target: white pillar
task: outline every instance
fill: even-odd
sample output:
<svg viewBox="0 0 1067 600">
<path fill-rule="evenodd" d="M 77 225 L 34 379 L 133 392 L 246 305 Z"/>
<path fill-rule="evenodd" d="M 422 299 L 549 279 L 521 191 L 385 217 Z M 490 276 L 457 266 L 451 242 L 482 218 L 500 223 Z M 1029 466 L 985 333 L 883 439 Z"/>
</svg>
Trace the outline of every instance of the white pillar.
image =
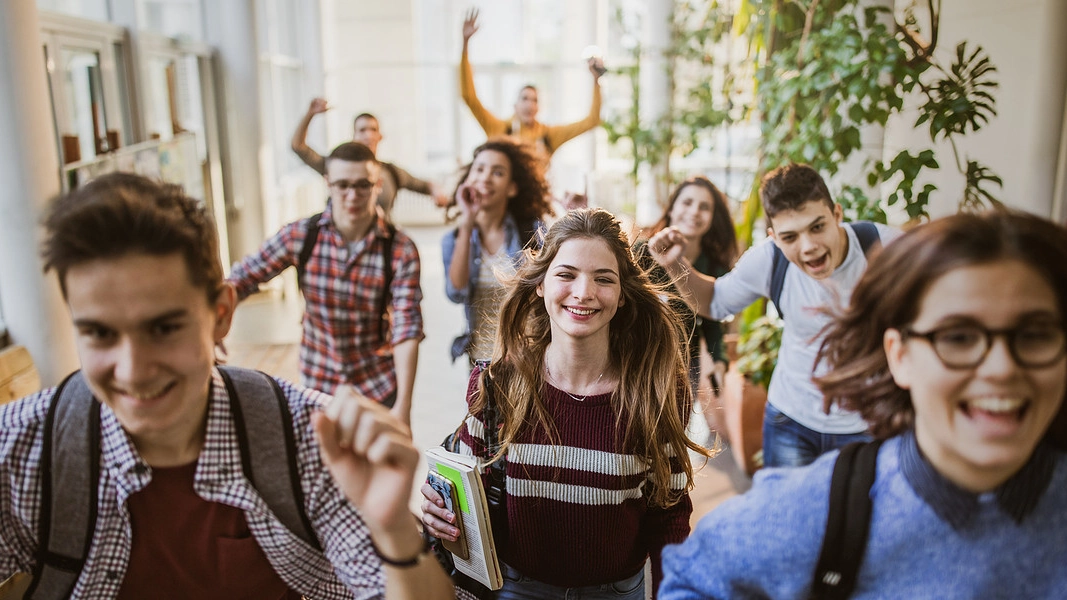
<svg viewBox="0 0 1067 600">
<path fill-rule="evenodd" d="M 54 275 L 43 276 L 39 258 L 40 222 L 50 200 L 60 192 L 58 150 L 39 31 L 38 12 L 34 0 L 11 0 L 0 3 L 0 100 L 0 179 L 4 183 L 4 193 L 0 195 L 0 306 L 13 341 L 28 348 L 45 385 L 52 385 L 78 366 L 69 314 L 63 301 Z"/>
<path fill-rule="evenodd" d="M 673 0 L 649 0 L 646 4 L 647 12 L 642 24 L 641 40 L 642 50 L 640 76 L 640 120 L 646 125 L 656 123 L 668 112 L 670 88 L 667 73 L 667 60 L 664 53 L 670 42 L 670 21 L 673 10 Z M 664 165 L 641 164 L 638 176 L 636 221 L 639 226 L 651 225 L 660 215 L 666 196 L 667 175 Z"/>
<path fill-rule="evenodd" d="M 265 238 L 263 197 L 267 176 L 262 163 L 270 163 L 271 150 L 268 137 L 263 134 L 261 111 L 261 77 L 257 39 L 256 0 L 228 0 L 204 3 L 207 42 L 217 48 L 220 74 L 217 92 L 220 98 L 221 124 L 223 128 L 222 165 L 228 175 L 225 192 L 227 209 L 230 217 L 228 227 L 230 256 L 237 260 L 256 249 Z M 299 115 L 293 115 L 294 128 Z"/>
</svg>

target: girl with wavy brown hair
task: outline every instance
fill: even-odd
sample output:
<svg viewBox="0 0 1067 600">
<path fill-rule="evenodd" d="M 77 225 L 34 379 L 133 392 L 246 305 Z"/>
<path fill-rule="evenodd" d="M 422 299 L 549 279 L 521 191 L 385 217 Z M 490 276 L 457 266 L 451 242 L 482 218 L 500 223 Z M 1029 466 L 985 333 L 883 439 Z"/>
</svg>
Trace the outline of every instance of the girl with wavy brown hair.
<svg viewBox="0 0 1067 600">
<path fill-rule="evenodd" d="M 648 230 L 646 238 L 635 245 L 635 252 L 642 267 L 651 270 L 651 275 L 657 283 L 669 283 L 672 279 L 647 251 L 647 239 L 668 227 L 673 227 L 688 240 L 684 256 L 694 270 L 717 278 L 730 271 L 737 259 L 738 249 L 736 234 L 725 194 L 706 177 L 698 175 L 688 178 L 677 186 L 668 198 L 667 206 L 658 222 Z M 688 324 L 692 333 L 687 337 L 690 350 L 690 379 L 694 389 L 698 389 L 700 369 L 700 342 L 702 338 L 712 361 L 711 384 L 716 393 L 720 389 L 728 364 L 728 358 L 723 340 L 723 328 L 720 322 L 695 313 L 682 301 L 676 307 L 680 315 Z"/>
<path fill-rule="evenodd" d="M 665 290 L 653 286 L 636 264 L 617 218 L 600 209 L 580 209 L 566 214 L 549 229 L 540 250 L 528 249 L 501 309 L 499 334 L 491 365 L 472 373 L 468 391 L 469 415 L 458 433 L 460 450 L 488 460 L 506 460 L 507 538 L 498 549 L 504 565 L 505 584 L 498 598 L 557 598 L 580 590 L 583 598 L 644 598 L 643 565 L 651 555 L 655 581 L 660 577 L 659 552 L 665 545 L 682 541 L 688 533 L 693 475 L 688 451 L 706 452 L 686 437 L 685 428 L 692 406 L 683 333 L 669 306 L 660 299 Z M 454 515 L 445 510 L 441 498 L 426 485 L 423 521 L 431 535 L 454 540 Z M 490 395 L 499 415 L 499 455 L 488 456 L 482 412 Z"/>
</svg>

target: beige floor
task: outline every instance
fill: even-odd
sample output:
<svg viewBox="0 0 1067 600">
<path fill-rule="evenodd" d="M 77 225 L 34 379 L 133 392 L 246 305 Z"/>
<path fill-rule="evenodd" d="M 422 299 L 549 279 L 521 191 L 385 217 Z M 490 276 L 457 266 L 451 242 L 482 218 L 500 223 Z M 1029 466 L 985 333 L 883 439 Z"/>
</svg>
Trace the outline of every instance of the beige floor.
<svg viewBox="0 0 1067 600">
<path fill-rule="evenodd" d="M 440 250 L 440 238 L 448 230 L 442 226 L 420 226 L 405 229 L 417 244 L 421 256 L 425 339 L 421 345 L 413 402 L 412 430 L 416 445 L 425 449 L 436 445 L 457 426 L 464 414 L 465 404 L 463 398 L 467 376 L 466 362 L 451 363 L 448 353 L 451 340 L 464 326 L 463 308 L 448 301 L 444 294 L 444 272 Z M 238 309 L 233 329 L 226 342 L 232 364 L 252 367 L 298 381 L 298 350 L 301 304 L 290 272 L 283 287 L 248 298 Z M 692 497 L 694 504 L 693 523 L 724 500 L 748 488 L 749 480 L 736 466 L 728 449 L 699 469 Z M 691 420 L 691 436 L 702 444 L 714 443 L 714 437 L 701 414 L 696 413 Z M 418 498 L 413 497 L 413 506 L 417 506 Z"/>
</svg>

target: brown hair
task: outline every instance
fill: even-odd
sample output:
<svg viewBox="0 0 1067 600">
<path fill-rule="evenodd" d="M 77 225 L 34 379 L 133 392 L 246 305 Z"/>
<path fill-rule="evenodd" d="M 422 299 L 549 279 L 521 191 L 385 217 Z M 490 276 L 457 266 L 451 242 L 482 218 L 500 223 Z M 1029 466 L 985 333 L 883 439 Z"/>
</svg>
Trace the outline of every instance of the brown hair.
<svg viewBox="0 0 1067 600">
<path fill-rule="evenodd" d="M 885 330 L 906 328 L 916 319 L 925 292 L 936 279 L 958 268 L 1008 259 L 1022 261 L 1041 274 L 1055 291 L 1061 319 L 1067 318 L 1067 229 L 1030 214 L 1002 209 L 981 214 L 957 214 L 918 226 L 890 244 L 873 260 L 852 294 L 850 304 L 828 326 L 816 361 L 826 361 L 829 372 L 816 380 L 828 403 L 836 402 L 848 409 L 858 411 L 869 424 L 873 435 L 880 438 L 893 436 L 913 426 L 914 414 L 909 391 L 896 386 L 889 370 L 883 344 Z M 1062 447 L 1067 447 L 1067 407 L 1065 403 L 1048 435 Z"/>
<path fill-rule="evenodd" d="M 204 288 L 209 302 L 216 301 L 223 281 L 216 227 L 203 203 L 185 195 L 180 186 L 158 182 L 141 176 L 127 173 L 110 173 L 97 178 L 54 201 L 44 220 L 46 236 L 41 248 L 45 272 L 55 269 L 64 297 L 67 293 L 65 277 L 70 268 L 95 259 L 111 259 L 139 253 L 160 257 L 178 252 L 184 257 L 192 284 Z"/>
<path fill-rule="evenodd" d="M 340 160 L 348 162 L 369 162 L 378 163 L 374 153 L 370 148 L 363 144 L 356 142 L 345 142 L 334 148 L 326 159 L 327 163 L 334 160 Z"/>
<path fill-rule="evenodd" d="M 770 219 L 787 210 L 797 210 L 803 205 L 812 201 L 822 201 L 833 211 L 834 204 L 828 188 L 818 171 L 806 164 L 791 163 L 768 172 L 762 179 L 759 192 L 765 214 Z"/>
<path fill-rule="evenodd" d="M 483 151 L 490 150 L 500 152 L 506 156 L 509 162 L 511 171 L 511 181 L 516 184 L 517 194 L 508 200 L 507 211 L 518 224 L 527 223 L 540 220 L 546 215 L 553 215 L 554 211 L 548 199 L 550 191 L 545 175 L 545 162 L 537 157 L 530 145 L 509 137 L 493 137 L 473 151 L 474 159 Z M 449 208 L 456 206 L 455 194 L 468 177 L 472 163 L 468 163 L 460 170 L 461 176 L 456 189 L 453 193 Z M 456 213 L 449 213 L 449 220 L 455 219 Z"/>
<path fill-rule="evenodd" d="M 568 212 L 547 231 L 541 250 L 525 249 L 526 259 L 513 280 L 501 309 L 497 343 L 490 369 L 494 383 L 503 391 L 497 395 L 503 426 L 501 433 L 501 456 L 526 427 L 540 427 L 553 435 L 555 430 L 540 394 L 544 381 L 544 354 L 551 340 L 550 319 L 543 300 L 536 293 L 563 242 L 574 239 L 603 240 L 618 260 L 621 289 L 620 305 L 610 324 L 610 368 L 619 375 L 620 383 L 612 398 L 618 432 L 625 450 L 640 457 L 648 467 L 651 487 L 647 491 L 650 503 L 666 507 L 678 502 L 680 494 L 671 490 L 672 459 L 683 464 L 689 490 L 692 486 L 692 467 L 688 458 L 689 449 L 707 455 L 704 449 L 687 438 L 684 423 L 692 406 L 692 396 L 688 382 L 685 334 L 670 308 L 659 296 L 669 293 L 652 285 L 634 261 L 628 241 L 616 217 L 603 209 L 584 209 Z M 471 407 L 471 415 L 481 414 L 484 406 L 484 377 Z"/>
<path fill-rule="evenodd" d="M 730 270 L 737 260 L 738 248 L 735 230 L 725 195 L 706 177 L 698 175 L 688 178 L 677 186 L 669 197 L 667 206 L 659 221 L 649 231 L 648 238 L 671 225 L 670 214 L 677 200 L 686 187 L 697 186 L 707 190 L 712 198 L 713 210 L 710 227 L 700 239 L 701 253 L 707 257 L 713 270 Z"/>
</svg>

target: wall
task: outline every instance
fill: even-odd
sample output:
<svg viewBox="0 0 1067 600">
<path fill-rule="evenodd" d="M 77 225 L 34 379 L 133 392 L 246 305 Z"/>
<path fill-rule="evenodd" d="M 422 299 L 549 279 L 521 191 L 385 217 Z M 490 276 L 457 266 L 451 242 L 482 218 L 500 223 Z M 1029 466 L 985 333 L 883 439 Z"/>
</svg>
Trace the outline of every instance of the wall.
<svg viewBox="0 0 1067 600">
<path fill-rule="evenodd" d="M 1041 215 L 1063 219 L 1063 215 L 1052 215 L 1057 167 L 1065 162 L 1060 156 L 1067 95 L 1067 39 L 1061 33 L 1067 22 L 1067 3 L 1063 0 L 944 0 L 937 54 L 948 65 L 958 42 L 963 39 L 982 45 L 998 69 L 996 76 L 999 86 L 994 92 L 999 115 L 975 135 L 971 135 L 960 145 L 961 155 L 969 156 L 989 166 L 1002 177 L 1004 185 L 999 197 L 1009 205 Z M 931 179 L 939 188 L 931 207 L 931 215 L 936 216 L 953 212 L 963 189 L 963 176 L 957 172 L 948 145 L 937 147 L 942 172 Z M 916 117 L 913 112 L 889 124 L 886 134 L 887 157 L 906 147 L 914 151 L 930 146 L 928 130 L 912 128 Z M 903 8 L 911 0 L 897 0 L 897 9 Z M 924 15 L 921 22 L 928 23 Z"/>
</svg>

